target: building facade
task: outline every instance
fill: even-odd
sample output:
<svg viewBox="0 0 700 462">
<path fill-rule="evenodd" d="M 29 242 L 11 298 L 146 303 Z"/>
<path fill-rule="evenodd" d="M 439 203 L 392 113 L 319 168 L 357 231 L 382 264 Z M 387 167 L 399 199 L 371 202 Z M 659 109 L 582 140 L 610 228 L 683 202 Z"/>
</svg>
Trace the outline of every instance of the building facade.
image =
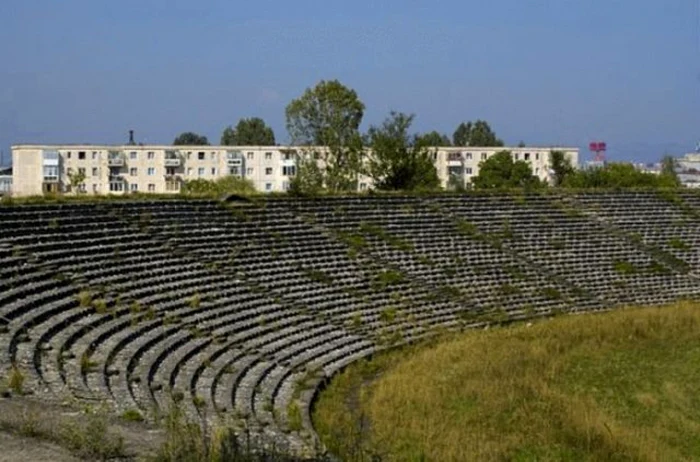
<svg viewBox="0 0 700 462">
<path fill-rule="evenodd" d="M 12 168 L 0 168 L 0 196 L 7 196 L 11 195 L 13 179 L 12 174 Z"/>
<path fill-rule="evenodd" d="M 296 157 L 308 148 L 289 146 L 200 146 L 125 145 L 22 145 L 12 146 L 13 172 L 13 196 L 28 196 L 49 193 L 71 193 L 76 188 L 82 192 L 96 194 L 126 194 L 132 192 L 157 193 L 179 193 L 184 181 L 196 179 L 211 180 L 230 175 L 248 178 L 260 192 L 280 192 L 288 190 L 291 179 L 296 175 Z M 499 151 L 510 151 L 515 160 L 523 160 L 530 164 L 535 175 L 546 181 L 550 181 L 549 153 L 554 150 L 564 151 L 574 166 L 578 165 L 578 148 L 514 147 L 443 147 L 434 149 L 432 155 L 443 187 L 454 187 L 458 182 L 467 187 L 472 177 L 478 175 L 480 163 Z M 362 177 L 359 183 L 359 190 L 371 189 L 371 179 Z"/>
</svg>

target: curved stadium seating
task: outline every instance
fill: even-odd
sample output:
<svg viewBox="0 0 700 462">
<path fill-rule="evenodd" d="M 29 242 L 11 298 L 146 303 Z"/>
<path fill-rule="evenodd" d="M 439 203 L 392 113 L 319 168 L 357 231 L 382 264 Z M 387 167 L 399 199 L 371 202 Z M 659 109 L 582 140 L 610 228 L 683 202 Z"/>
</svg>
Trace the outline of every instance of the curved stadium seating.
<svg viewBox="0 0 700 462">
<path fill-rule="evenodd" d="M 18 366 L 28 378 L 28 388 L 46 400 L 74 399 L 108 403 L 118 412 L 136 408 L 150 415 L 178 399 L 190 414 L 213 419 L 223 416 L 267 443 L 301 449 L 316 445 L 309 410 L 319 384 L 350 363 L 383 349 L 442 331 L 579 310 L 599 310 L 633 304 L 653 305 L 700 295 L 695 269 L 700 259 L 700 200 L 692 193 L 664 197 L 654 192 L 524 195 L 353 196 L 303 199 L 283 197 L 225 202 L 189 199 L 113 201 L 4 206 L 0 207 L 0 369 Z"/>
</svg>

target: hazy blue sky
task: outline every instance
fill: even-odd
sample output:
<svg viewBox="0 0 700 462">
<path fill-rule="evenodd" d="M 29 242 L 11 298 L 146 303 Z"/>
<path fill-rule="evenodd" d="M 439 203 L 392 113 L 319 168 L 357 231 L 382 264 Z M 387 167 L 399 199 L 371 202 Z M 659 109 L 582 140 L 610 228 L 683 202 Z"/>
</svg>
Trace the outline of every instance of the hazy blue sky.
<svg viewBox="0 0 700 462">
<path fill-rule="evenodd" d="M 135 128 L 138 142 L 170 143 L 179 132 L 190 130 L 202 133 L 217 143 L 223 128 L 242 117 L 261 116 L 274 128 L 279 143 L 287 141 L 283 111 L 288 102 L 321 79 L 337 79 L 356 90 L 367 107 L 363 126 L 380 122 L 391 109 L 417 114 L 416 131 L 436 129 L 451 135 L 459 121 L 486 118 L 507 143 L 576 145 L 584 149 L 593 138 L 608 141 L 611 159 L 655 160 L 665 152 L 678 154 L 691 150 L 700 138 L 700 0 L 501 0 L 365 1 L 343 2 L 327 0 L 190 1 L 168 0 L 0 0 L 0 146 L 8 155 L 10 144 L 26 142 L 58 143 L 69 142 L 120 143 L 126 140 L 128 129 Z"/>
</svg>

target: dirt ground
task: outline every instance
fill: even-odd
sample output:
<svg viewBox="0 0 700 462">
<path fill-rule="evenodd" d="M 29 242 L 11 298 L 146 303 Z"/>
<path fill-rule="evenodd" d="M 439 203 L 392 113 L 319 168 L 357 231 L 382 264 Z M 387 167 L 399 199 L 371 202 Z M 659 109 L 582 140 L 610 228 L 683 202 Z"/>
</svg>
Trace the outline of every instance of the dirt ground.
<svg viewBox="0 0 700 462">
<path fill-rule="evenodd" d="M 0 462 L 73 462 L 81 460 L 71 455 L 69 451 L 55 444 L 50 443 L 33 438 L 27 438 L 11 434 L 0 432 Z"/>
<path fill-rule="evenodd" d="M 64 462 L 81 460 L 72 454 L 59 436 L 57 430 L 72 425 L 85 426 L 88 419 L 84 409 L 42 401 L 28 397 L 13 397 L 11 398 L 0 398 L 0 462 L 11 461 L 33 462 L 48 461 Z M 127 458 L 133 460 L 149 454 L 162 443 L 163 432 L 148 423 L 126 422 L 112 415 L 106 418 L 108 428 L 107 433 L 116 439 L 122 437 Z"/>
</svg>

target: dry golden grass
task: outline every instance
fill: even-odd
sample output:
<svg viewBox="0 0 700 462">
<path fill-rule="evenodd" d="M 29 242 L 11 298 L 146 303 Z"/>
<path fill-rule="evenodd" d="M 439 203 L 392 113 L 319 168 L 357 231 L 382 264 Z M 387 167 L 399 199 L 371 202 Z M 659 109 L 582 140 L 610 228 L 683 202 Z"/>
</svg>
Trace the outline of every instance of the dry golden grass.
<svg viewBox="0 0 700 462">
<path fill-rule="evenodd" d="M 610 313 L 564 316 L 534 324 L 471 332 L 414 351 L 398 351 L 380 358 L 371 369 L 365 364 L 342 374 L 319 399 L 314 419 L 319 432 L 330 449 L 340 452 L 346 460 L 360 460 L 375 452 L 387 460 L 419 460 L 442 461 L 499 460 L 618 460 L 667 461 L 700 459 L 700 303 L 682 302 L 668 307 L 618 310 Z M 378 368 L 387 370 L 378 380 L 368 383 Z M 360 417 L 366 417 L 363 425 L 357 424 Z"/>
</svg>

